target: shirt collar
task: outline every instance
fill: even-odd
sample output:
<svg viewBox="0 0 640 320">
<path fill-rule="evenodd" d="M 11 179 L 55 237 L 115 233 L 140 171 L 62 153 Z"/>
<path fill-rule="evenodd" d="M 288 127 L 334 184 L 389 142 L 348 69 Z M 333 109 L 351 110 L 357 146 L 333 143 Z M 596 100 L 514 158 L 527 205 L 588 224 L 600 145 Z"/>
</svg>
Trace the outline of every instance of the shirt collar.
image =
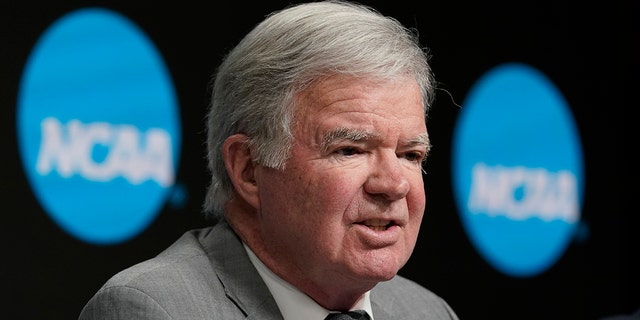
<svg viewBox="0 0 640 320">
<path fill-rule="evenodd" d="M 243 245 L 252 263 L 266 284 L 275 300 L 285 320 L 296 319 L 315 319 L 322 320 L 331 312 L 321 306 L 308 296 L 292 285 L 282 279 L 265 266 L 262 262 L 244 242 Z M 352 309 L 359 309 L 364 310 L 368 313 L 372 320 L 374 320 L 371 306 L 370 295 L 370 291 L 367 291 L 355 304 Z"/>
</svg>

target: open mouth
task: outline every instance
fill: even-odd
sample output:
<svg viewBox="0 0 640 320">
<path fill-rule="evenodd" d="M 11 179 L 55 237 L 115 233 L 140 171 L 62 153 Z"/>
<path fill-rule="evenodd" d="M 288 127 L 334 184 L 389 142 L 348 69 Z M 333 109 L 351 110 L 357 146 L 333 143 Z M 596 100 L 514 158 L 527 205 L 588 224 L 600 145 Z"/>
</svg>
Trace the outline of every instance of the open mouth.
<svg viewBox="0 0 640 320">
<path fill-rule="evenodd" d="M 386 230 L 393 225 L 394 225 L 394 222 L 392 221 L 380 219 L 369 219 L 371 220 L 366 220 L 361 223 L 362 224 L 375 231 L 382 231 Z"/>
</svg>

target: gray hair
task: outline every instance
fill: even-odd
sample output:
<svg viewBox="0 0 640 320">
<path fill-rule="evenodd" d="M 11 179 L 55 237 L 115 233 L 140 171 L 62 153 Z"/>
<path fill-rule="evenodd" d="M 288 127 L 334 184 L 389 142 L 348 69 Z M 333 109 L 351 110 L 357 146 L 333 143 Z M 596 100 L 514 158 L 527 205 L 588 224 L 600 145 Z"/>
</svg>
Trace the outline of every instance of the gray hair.
<svg viewBox="0 0 640 320">
<path fill-rule="evenodd" d="M 411 76 L 415 78 L 421 90 L 425 113 L 425 117 L 433 99 L 434 83 L 426 49 L 420 46 L 417 31 L 405 27 L 394 18 L 384 16 L 374 9 L 360 4 L 337 1 L 322 1 L 295 5 L 269 15 L 241 40 L 239 44 L 229 52 L 218 69 L 213 83 L 211 104 L 207 120 L 207 148 L 208 163 L 212 176 L 203 209 L 207 217 L 216 219 L 221 217 L 224 204 L 232 198 L 235 190 L 226 171 L 222 155 L 222 146 L 227 137 L 239 133 L 247 135 L 255 163 L 282 170 L 290 154 L 294 116 L 293 95 L 319 79 L 335 74 L 382 79 Z"/>
</svg>

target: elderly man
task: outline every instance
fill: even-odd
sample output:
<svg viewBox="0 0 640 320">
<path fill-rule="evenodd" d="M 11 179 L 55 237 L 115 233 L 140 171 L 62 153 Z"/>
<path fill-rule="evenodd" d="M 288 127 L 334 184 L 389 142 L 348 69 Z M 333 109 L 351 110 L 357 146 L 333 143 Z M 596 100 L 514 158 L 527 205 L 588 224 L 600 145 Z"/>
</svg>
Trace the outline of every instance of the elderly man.
<svg viewBox="0 0 640 320">
<path fill-rule="evenodd" d="M 272 14 L 255 27 L 225 58 L 216 73 L 208 122 L 208 155 L 212 179 L 204 210 L 213 222 L 211 227 L 189 231 L 169 248 L 156 257 L 120 272 L 107 282 L 83 309 L 80 319 L 319 319 L 354 316 L 364 319 L 458 319 L 445 300 L 425 288 L 396 274 L 413 253 L 425 207 L 422 166 L 430 147 L 425 118 L 433 96 L 433 80 L 425 51 L 418 44 L 417 36 L 392 19 L 370 8 L 346 2 L 326 1 L 291 6 Z"/>
</svg>

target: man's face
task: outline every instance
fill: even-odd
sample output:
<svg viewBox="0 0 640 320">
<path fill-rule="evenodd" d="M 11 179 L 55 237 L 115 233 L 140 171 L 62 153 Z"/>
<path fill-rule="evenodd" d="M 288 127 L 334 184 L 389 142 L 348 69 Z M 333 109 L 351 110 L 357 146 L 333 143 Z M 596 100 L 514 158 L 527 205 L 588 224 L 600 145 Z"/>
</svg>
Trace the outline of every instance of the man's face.
<svg viewBox="0 0 640 320">
<path fill-rule="evenodd" d="M 299 107 L 295 119 L 292 155 L 283 171 L 258 166 L 256 173 L 260 199 L 260 231 L 268 253 L 267 264 L 283 278 L 297 283 L 301 281 L 325 286 L 374 284 L 393 277 L 409 258 L 415 245 L 425 207 L 425 195 L 420 164 L 428 150 L 428 139 L 421 98 L 417 83 L 411 79 L 388 82 L 371 82 L 345 77 L 333 77 L 313 85 L 295 96 Z"/>
</svg>

